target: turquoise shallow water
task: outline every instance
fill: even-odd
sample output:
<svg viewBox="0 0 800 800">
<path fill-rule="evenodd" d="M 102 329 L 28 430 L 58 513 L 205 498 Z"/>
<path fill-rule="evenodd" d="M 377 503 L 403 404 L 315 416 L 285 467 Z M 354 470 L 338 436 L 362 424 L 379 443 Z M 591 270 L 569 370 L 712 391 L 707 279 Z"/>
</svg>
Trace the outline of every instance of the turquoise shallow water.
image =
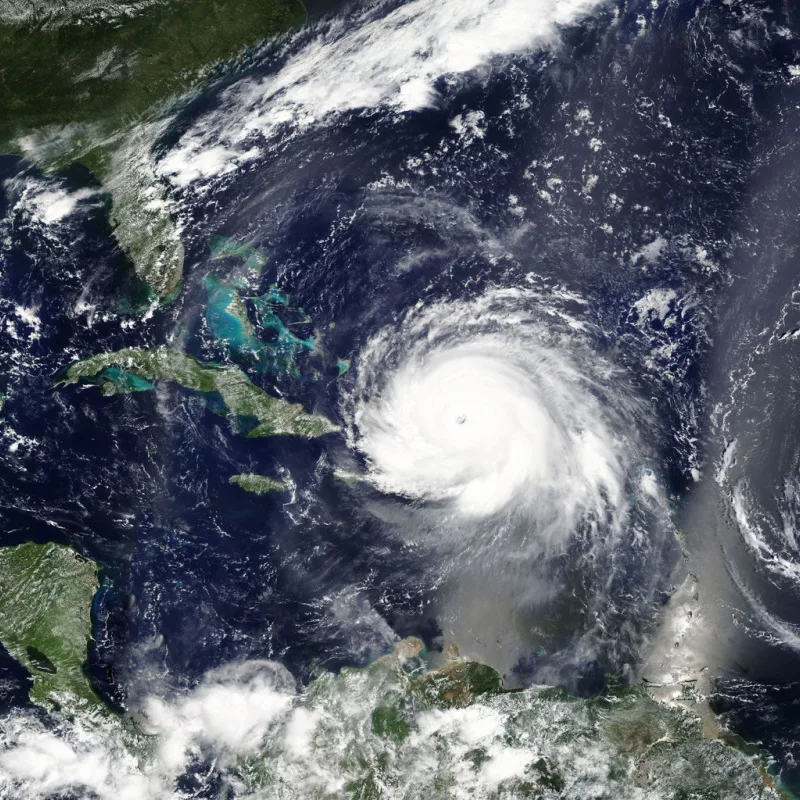
<svg viewBox="0 0 800 800">
<path fill-rule="evenodd" d="M 300 310 L 289 308 L 289 296 L 273 286 L 265 294 L 245 301 L 241 297 L 243 285 L 241 281 L 224 281 L 212 274 L 205 278 L 207 297 L 205 317 L 211 336 L 226 348 L 234 360 L 242 362 L 260 372 L 288 373 L 294 375 L 300 375 L 297 359 L 302 355 L 315 349 L 314 336 L 300 338 L 291 331 L 278 312 L 282 311 L 299 318 L 301 324 L 307 325 L 311 320 Z M 248 317 L 248 305 L 252 308 L 257 322 L 255 327 Z"/>
<path fill-rule="evenodd" d="M 752 283 L 740 307 L 726 300 L 727 283 L 744 272 L 729 260 L 733 251 L 763 254 L 779 207 L 795 231 L 800 183 L 770 161 L 779 189 L 742 204 L 770 150 L 773 121 L 800 102 L 788 65 L 797 64 L 794 39 L 779 31 L 800 29 L 775 2 L 768 16 L 754 5 L 625 4 L 566 34 L 558 53 L 494 63 L 473 80 L 437 82 L 434 106 L 408 115 L 382 109 L 337 118 L 267 148 L 225 187 L 185 193 L 187 270 L 184 291 L 174 304 L 133 325 L 110 314 L 115 254 L 103 223 L 81 212 L 47 228 L 25 215 L 23 199 L 36 188 L 22 165 L 9 164 L 0 193 L 0 244 L 11 243 L 0 276 L 0 310 L 18 333 L 0 339 L 0 386 L 9 396 L 2 429 L 1 514 L 8 543 L 33 537 L 64 540 L 102 562 L 106 582 L 96 601 L 90 669 L 100 691 L 124 703 L 139 690 L 188 696 L 211 669 L 248 660 L 277 659 L 305 684 L 321 671 L 361 664 L 390 649 L 394 636 L 420 635 L 438 656 L 449 619 L 436 604 L 445 575 L 479 608 L 499 608 L 490 546 L 468 585 L 436 547 L 442 537 L 418 511 L 427 505 L 376 492 L 342 436 L 325 440 L 247 439 L 245 425 L 230 426 L 221 395 L 161 391 L 118 368 L 101 379 L 133 395 L 112 397 L 85 386 L 54 391 L 50 377 L 74 357 L 126 347 L 184 342 L 199 359 L 238 364 L 259 387 L 347 424 L 340 397 L 364 375 L 364 344 L 424 303 L 472 299 L 492 290 L 524 287 L 544 317 L 550 346 L 566 348 L 581 329 L 586 361 L 609 358 L 652 408 L 658 423 L 623 435 L 642 437 L 663 467 L 662 481 L 677 509 L 696 490 L 692 469 L 715 488 L 712 467 L 703 461 L 710 409 L 706 357 L 720 314 L 760 330 L 769 320 L 752 314 Z M 689 540 L 660 542 L 644 523 L 630 538 L 666 550 L 664 560 L 647 561 L 627 543 L 590 562 L 581 548 L 607 534 L 601 518 L 575 531 L 573 546 L 546 563 L 508 562 L 530 593 L 518 597 L 530 626 L 511 631 L 528 647 L 509 677 L 521 684 L 551 681 L 588 695 L 601 692 L 611 678 L 635 676 L 641 638 L 669 597 L 669 547 L 687 547 L 687 569 L 698 569 L 693 551 L 710 526 L 690 526 Z M 724 710 L 747 739 L 764 741 L 797 786 L 796 687 L 761 698 L 758 665 L 783 662 L 796 673 L 796 657 L 750 619 L 749 682 L 729 689 Z M 553 704 L 534 707 L 531 725 L 510 741 L 519 707 L 510 696 L 488 702 L 479 717 L 498 722 L 484 737 L 499 750 L 488 762 L 475 746 L 432 769 L 469 785 L 538 734 L 548 749 L 583 729 L 576 703 L 565 707 L 562 729 L 552 723 Z M 384 768 L 382 743 L 364 739 L 372 711 L 359 672 L 341 684 L 355 721 L 338 741 L 374 750 L 376 768 Z M 441 717 L 409 715 L 406 725 L 426 736 L 411 740 L 399 786 L 427 755 L 456 741 L 426 727 Z M 297 491 L 255 496 L 229 483 L 232 473 L 289 477 Z M 488 662 L 512 649 L 498 636 L 498 613 L 463 640 L 469 648 L 479 636 Z M 186 111 L 178 132 L 232 95 L 212 90 Z M 668 746 L 652 751 L 676 788 L 688 774 Z M 597 599 L 598 639 L 582 650 L 573 643 L 594 620 L 579 598 Z M 327 766 L 336 743 L 329 737 L 306 761 Z M 630 738 L 615 724 L 607 751 L 626 753 Z M 581 746 L 571 744 L 563 758 L 579 778 Z M 466 741 L 480 732 L 450 716 L 450 728 Z M 452 552 L 472 555 L 460 530 L 454 530 Z M 687 756 L 727 752 L 690 741 Z M 665 709 L 647 707 L 656 740 Z M 282 67 L 269 57 L 252 68 L 271 75 Z M 75 307 L 79 297 L 98 310 L 93 322 Z M 219 797 L 212 778 L 191 796 Z M 776 241 L 774 251 L 794 258 L 795 242 Z M 478 322 L 486 334 L 499 324 L 488 315 Z M 739 670 L 739 656 L 711 668 Z M 206 763 L 183 779 L 206 780 Z M 620 398 L 612 378 L 604 403 Z M 701 575 L 703 603 L 714 588 Z M 782 443 L 797 414 L 778 430 Z"/>
<path fill-rule="evenodd" d="M 150 391 L 155 389 L 154 385 L 145 379 L 122 369 L 118 367 L 108 367 L 101 372 L 97 377 L 95 382 L 102 383 L 106 381 L 111 381 L 120 392 L 131 392 Z"/>
</svg>

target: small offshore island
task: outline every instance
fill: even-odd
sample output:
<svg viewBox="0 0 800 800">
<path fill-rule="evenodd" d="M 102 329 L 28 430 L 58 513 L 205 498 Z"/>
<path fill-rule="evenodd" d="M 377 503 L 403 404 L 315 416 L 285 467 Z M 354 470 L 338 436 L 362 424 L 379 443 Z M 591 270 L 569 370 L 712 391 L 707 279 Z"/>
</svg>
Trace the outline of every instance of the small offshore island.
<svg viewBox="0 0 800 800">
<path fill-rule="evenodd" d="M 251 473 L 244 473 L 235 475 L 229 477 L 229 483 L 237 485 L 242 489 L 249 492 L 257 494 L 263 494 L 274 491 L 278 492 L 287 491 L 288 487 L 284 483 L 274 480 L 268 476 Z"/>
<path fill-rule="evenodd" d="M 658 800 L 750 800 L 782 797 L 760 760 L 719 741 L 703 739 L 701 720 L 686 710 L 657 702 L 643 686 L 616 687 L 593 699 L 575 699 L 559 689 L 539 687 L 506 692 L 496 670 L 462 658 L 450 647 L 447 665 L 428 670 L 422 640 L 411 638 L 400 641 L 392 653 L 365 667 L 322 674 L 297 693 L 288 675 L 277 682 L 280 667 L 269 662 L 244 662 L 228 672 L 217 670 L 195 690 L 199 702 L 212 691 L 256 697 L 252 688 L 272 679 L 274 713 L 255 744 L 230 749 L 231 734 L 221 743 L 201 729 L 204 757 L 218 758 L 217 768 L 238 797 L 378 800 L 385 798 L 500 798 Z M 81 668 L 87 657 L 91 602 L 97 587 L 97 566 L 63 545 L 29 543 L 0 549 L 0 638 L 10 653 L 32 673 L 31 700 L 49 711 L 62 727 L 68 719 L 82 731 L 72 746 L 80 758 L 81 748 L 104 746 L 111 752 L 128 752 L 125 769 L 137 770 L 130 780 L 158 782 L 157 797 L 171 797 L 185 761 L 175 763 L 174 748 L 178 741 L 188 760 L 193 735 L 153 725 L 152 714 L 164 719 L 172 701 L 179 717 L 192 704 L 192 696 L 169 700 L 152 699 L 138 715 L 118 717 L 106 709 Z M 25 742 L 9 743 L 0 760 L 10 758 Z M 82 789 L 76 776 L 68 789 Z"/>
</svg>

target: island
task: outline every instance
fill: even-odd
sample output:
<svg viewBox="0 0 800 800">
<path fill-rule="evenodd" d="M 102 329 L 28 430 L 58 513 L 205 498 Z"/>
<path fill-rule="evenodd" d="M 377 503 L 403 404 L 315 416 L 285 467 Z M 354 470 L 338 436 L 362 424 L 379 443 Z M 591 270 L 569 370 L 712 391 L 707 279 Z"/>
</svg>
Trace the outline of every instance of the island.
<svg viewBox="0 0 800 800">
<path fill-rule="evenodd" d="M 229 482 L 238 486 L 246 491 L 257 494 L 264 494 L 270 492 L 276 491 L 280 492 L 289 490 L 286 484 L 275 480 L 267 476 L 253 473 L 243 473 L 234 475 L 229 478 Z"/>
<path fill-rule="evenodd" d="M 104 394 L 147 390 L 154 387 L 154 382 L 169 381 L 190 390 L 208 395 L 211 401 L 218 400 L 220 405 L 211 407 L 220 412 L 236 418 L 243 424 L 248 420 L 255 420 L 256 424 L 246 432 L 248 437 L 283 435 L 294 435 L 312 438 L 338 431 L 339 427 L 323 416 L 306 413 L 301 404 L 293 404 L 270 395 L 258 387 L 240 370 L 233 366 L 201 362 L 189 354 L 167 346 L 152 348 L 129 348 L 87 357 L 68 366 L 56 379 L 63 385 L 87 382 L 99 385 Z"/>
</svg>

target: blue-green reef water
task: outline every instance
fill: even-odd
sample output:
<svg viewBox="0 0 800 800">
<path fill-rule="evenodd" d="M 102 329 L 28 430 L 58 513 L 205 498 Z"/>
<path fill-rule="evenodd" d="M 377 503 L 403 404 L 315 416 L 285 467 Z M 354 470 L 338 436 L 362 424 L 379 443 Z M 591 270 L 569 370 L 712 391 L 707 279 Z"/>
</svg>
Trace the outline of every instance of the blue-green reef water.
<svg viewBox="0 0 800 800">
<path fill-rule="evenodd" d="M 0 378 L 0 799 L 11 800 L 538 798 L 542 800 L 768 800 L 799 791 L 800 523 L 796 389 L 800 31 L 797 9 L 778 3 L 421 0 L 262 6 L 150 3 L 23 8 L 0 0 L 0 83 L 17 74 L 0 134 Z"/>
</svg>

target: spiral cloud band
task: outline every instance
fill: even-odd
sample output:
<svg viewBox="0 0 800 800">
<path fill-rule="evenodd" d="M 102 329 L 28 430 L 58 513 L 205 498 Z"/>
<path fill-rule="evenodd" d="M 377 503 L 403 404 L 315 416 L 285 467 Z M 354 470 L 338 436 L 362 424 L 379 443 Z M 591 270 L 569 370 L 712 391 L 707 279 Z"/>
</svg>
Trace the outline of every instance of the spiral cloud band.
<svg viewBox="0 0 800 800">
<path fill-rule="evenodd" d="M 464 517 L 483 518 L 502 512 L 523 511 L 538 520 L 538 536 L 555 540 L 570 532 L 581 519 L 619 529 L 626 512 L 626 484 L 637 455 L 634 415 L 641 410 L 611 365 L 587 348 L 584 324 L 560 314 L 544 313 L 532 292 L 498 291 L 470 303 L 441 303 L 412 311 L 397 329 L 385 329 L 370 340 L 361 355 L 358 382 L 354 392 L 351 442 L 366 458 L 373 482 L 380 490 L 431 505 L 444 505 Z"/>
</svg>

